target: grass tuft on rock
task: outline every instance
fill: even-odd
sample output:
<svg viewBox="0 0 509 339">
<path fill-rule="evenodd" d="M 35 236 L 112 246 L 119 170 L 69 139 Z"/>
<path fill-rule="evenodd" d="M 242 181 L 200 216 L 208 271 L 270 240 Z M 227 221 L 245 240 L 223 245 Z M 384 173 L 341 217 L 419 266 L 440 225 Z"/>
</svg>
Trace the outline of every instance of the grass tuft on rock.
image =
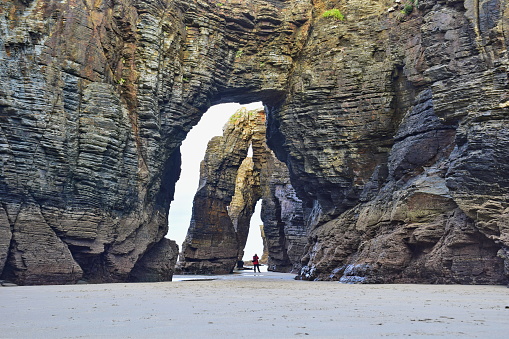
<svg viewBox="0 0 509 339">
<path fill-rule="evenodd" d="M 344 20 L 344 16 L 339 9 L 333 9 L 325 11 L 322 15 L 322 17 L 327 18 L 332 18 L 334 19 L 343 21 Z"/>
</svg>

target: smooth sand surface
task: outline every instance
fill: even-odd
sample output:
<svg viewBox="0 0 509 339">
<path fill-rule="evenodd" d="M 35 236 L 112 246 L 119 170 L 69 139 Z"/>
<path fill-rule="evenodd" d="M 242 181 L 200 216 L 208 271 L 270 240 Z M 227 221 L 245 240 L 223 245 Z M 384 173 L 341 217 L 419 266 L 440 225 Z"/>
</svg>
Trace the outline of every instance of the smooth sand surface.
<svg viewBox="0 0 509 339">
<path fill-rule="evenodd" d="M 217 280 L 184 280 L 178 275 L 173 282 L 148 283 L 15 287 L 0 287 L 0 338 L 284 338 L 307 337 L 334 338 L 423 337 L 509 338 L 509 289 L 504 286 L 421 285 L 347 285 L 334 282 L 310 282 L 293 280 L 293 275 L 263 272 L 259 274 L 249 273 L 212 277 Z"/>
</svg>

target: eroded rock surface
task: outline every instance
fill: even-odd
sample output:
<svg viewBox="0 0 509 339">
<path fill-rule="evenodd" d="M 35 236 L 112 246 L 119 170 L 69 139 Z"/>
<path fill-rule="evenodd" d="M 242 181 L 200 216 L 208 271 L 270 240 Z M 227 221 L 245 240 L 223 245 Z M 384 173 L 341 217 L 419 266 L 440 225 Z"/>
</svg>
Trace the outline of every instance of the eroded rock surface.
<svg viewBox="0 0 509 339">
<path fill-rule="evenodd" d="M 235 191 L 239 168 L 242 167 L 241 173 L 248 176 L 239 179 L 240 183 L 247 180 L 249 185 L 259 186 L 259 178 L 252 178 L 253 166 L 253 161 L 245 161 L 252 139 L 253 132 L 259 120 L 256 116 L 264 112 L 252 112 L 242 109 L 230 118 L 229 122 L 224 127 L 223 136 L 215 136 L 208 144 L 205 157 L 200 166 L 200 183 L 194 198 L 191 222 L 182 250 L 182 271 L 190 273 L 213 273 L 218 274 L 231 273 L 237 261 L 239 254 L 239 241 L 237 237 L 237 230 L 241 210 L 240 205 L 247 206 L 252 215 L 255 204 L 259 197 L 254 197 L 254 203 L 247 194 L 239 196 L 237 200 L 242 199 L 247 201 L 234 205 L 236 228 L 229 215 L 229 206 Z M 249 191 L 250 196 L 258 193 Z M 244 230 L 238 233 L 248 233 Z"/>
<path fill-rule="evenodd" d="M 146 252 L 144 256 L 139 260 L 130 273 L 129 281 L 140 282 L 154 282 L 171 281 L 175 270 L 175 265 L 179 252 L 176 242 L 166 238 L 163 238 L 156 244 Z"/>
<path fill-rule="evenodd" d="M 170 0 L 1 1 L 0 5 L 0 269 L 2 276 L 21 284 L 71 283 L 83 278 L 92 281 L 125 281 L 149 250 L 162 240 L 167 230 L 167 216 L 180 166 L 179 144 L 210 104 L 232 101 L 249 102 L 262 100 L 267 108 L 268 144 L 288 167 L 291 181 L 303 206 L 303 220 L 309 236 L 301 277 L 308 279 L 337 279 L 345 281 L 487 283 L 507 283 L 509 236 L 508 82 L 509 8 L 507 0 L 419 1 L 411 13 L 401 13 L 403 5 L 390 0 L 348 1 L 209 0 L 191 1 Z M 340 9 L 346 20 L 323 17 L 324 11 L 334 8 Z"/>
<path fill-rule="evenodd" d="M 502 260 L 495 255 L 501 247 L 506 249 L 507 207 L 507 152 L 501 150 L 507 142 L 507 58 L 504 25 L 507 4 L 499 1 L 473 2 L 443 2 L 421 1 L 414 13 L 400 18 L 399 30 L 386 26 L 391 15 L 365 16 L 351 8 L 345 8 L 345 12 L 356 17 L 355 29 L 331 23 L 323 30 L 315 30 L 302 57 L 310 61 L 322 51 L 319 62 L 311 65 L 295 78 L 294 101 L 290 98 L 282 109 L 277 124 L 286 141 L 295 187 L 311 187 L 298 193 L 313 207 L 309 220 L 312 230 L 301 276 L 306 279 L 336 279 L 347 282 L 501 283 L 507 281 Z M 342 36 L 343 46 L 328 45 L 325 35 L 333 31 Z M 307 142 L 323 133 L 324 137 L 339 136 L 328 146 Z M 317 85 L 301 83 L 307 73 L 314 75 L 310 79 L 330 79 Z M 318 118 L 303 120 L 309 110 L 309 100 L 317 103 L 314 111 Z M 344 60 L 333 68 L 320 67 L 339 59 Z M 304 133 L 302 145 L 298 133 L 304 130 L 318 133 Z M 320 104 L 325 96 L 328 100 L 326 106 Z M 323 187 L 317 191 L 310 185 Z"/>
<path fill-rule="evenodd" d="M 207 273 L 218 274 L 231 272 L 238 260 L 242 260 L 250 226 L 250 221 L 258 201 L 262 198 L 262 212 L 264 239 L 267 249 L 269 270 L 288 271 L 299 265 L 306 241 L 306 229 L 302 220 L 302 208 L 298 209 L 301 204 L 289 182 L 288 171 L 283 163 L 277 160 L 265 143 L 265 114 L 263 109 L 250 111 L 242 109 L 234 114 L 226 124 L 222 136 L 215 137 L 209 142 L 204 159 L 201 164 L 200 182 L 193 204 L 193 214 L 187 236 L 183 246 L 181 261 L 182 271 L 188 273 Z M 250 147 L 252 151 L 252 157 L 247 156 Z M 300 219 L 296 212 L 300 210 Z"/>
<path fill-rule="evenodd" d="M 301 265 L 301 261 L 307 241 L 308 229 L 304 219 L 304 214 L 302 202 L 297 196 L 295 190 L 291 184 L 287 167 L 275 157 L 268 157 L 267 161 L 262 171 L 262 202 L 261 217 L 263 222 L 264 242 L 267 248 L 268 255 L 267 260 L 268 270 L 283 272 L 299 272 Z"/>
<path fill-rule="evenodd" d="M 167 215 L 180 165 L 179 144 L 211 103 L 232 100 L 273 102 L 280 99 L 287 82 L 280 72 L 287 73 L 306 36 L 293 30 L 305 23 L 310 7 L 306 0 L 292 5 L 292 13 L 283 19 L 278 19 L 285 3 L 258 1 L 225 1 L 224 6 L 214 1 L 131 0 L 109 1 L 15 1 L 1 2 L 0 73 L 0 185 L 2 204 L 2 232 L 7 233 L 8 255 L 2 242 L 2 259 L 7 254 L 6 264 L 0 267 L 9 278 L 19 283 L 74 282 L 81 278 L 99 282 L 125 281 L 133 268 L 153 245 L 159 242 L 167 232 Z M 38 246 L 62 253 L 58 258 L 43 255 L 24 234 L 28 231 L 46 233 Z M 270 54 L 262 51 L 270 45 Z M 40 275 L 40 266 L 47 267 Z M 34 213 L 21 219 L 25 213 Z"/>
</svg>

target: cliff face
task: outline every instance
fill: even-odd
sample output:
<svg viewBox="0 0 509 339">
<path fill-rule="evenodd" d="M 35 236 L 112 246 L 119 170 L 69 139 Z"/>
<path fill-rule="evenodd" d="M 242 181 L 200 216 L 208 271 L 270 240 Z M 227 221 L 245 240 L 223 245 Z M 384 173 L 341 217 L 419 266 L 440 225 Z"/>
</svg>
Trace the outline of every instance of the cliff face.
<svg viewBox="0 0 509 339">
<path fill-rule="evenodd" d="M 305 223 L 302 202 L 297 196 L 295 190 L 290 181 L 289 172 L 285 164 L 280 161 L 273 156 L 267 157 L 267 161 L 262 169 L 262 201 L 261 218 L 263 222 L 264 242 L 267 249 L 267 262 L 268 270 L 282 272 L 291 272 L 298 273 L 301 267 L 301 261 L 307 242 L 307 226 Z"/>
<path fill-rule="evenodd" d="M 340 279 L 345 281 L 507 283 L 509 263 L 509 196 L 507 47 L 509 8 L 506 0 L 419 1 L 412 13 L 404 14 L 389 0 L 314 1 L 292 0 L 152 1 L 148 0 L 84 1 L 17 0 L 0 3 L 0 269 L 2 276 L 24 284 L 73 282 L 83 277 L 92 281 L 126 281 L 134 267 L 140 273 L 150 252 L 164 253 L 172 261 L 177 250 L 172 243 L 162 240 L 167 230 L 167 215 L 180 167 L 179 144 L 210 104 L 232 101 L 248 102 L 262 100 L 266 106 L 269 145 L 288 168 L 293 186 L 304 205 L 304 232 L 309 235 L 301 277 L 308 279 Z M 346 17 L 344 21 L 322 17 L 323 11 L 338 7 Z M 165 266 L 160 268 L 161 276 L 168 276 Z"/>
<path fill-rule="evenodd" d="M 53 283 L 72 283 L 83 277 L 90 281 L 126 281 L 133 268 L 153 246 L 159 245 L 167 231 L 167 215 L 180 165 L 179 144 L 210 103 L 233 100 L 273 102 L 284 89 L 285 80 L 276 69 L 290 70 L 291 59 L 287 54 L 297 54 L 293 42 L 303 37 L 292 32 L 294 24 L 278 19 L 283 4 L 278 2 L 229 2 L 223 6 L 206 2 L 133 0 L 107 1 L 16 1 L 0 3 L 2 34 L 0 38 L 0 106 L 1 112 L 0 151 L 1 157 L 0 190 L 2 202 L 0 215 L 2 236 L 0 262 L 3 276 L 22 284 Z M 295 21 L 302 16 L 299 3 L 287 20 Z M 272 65 L 258 72 L 264 59 Z M 261 50 L 272 44 L 270 56 Z M 176 247 L 162 252 L 177 253 Z"/>
<path fill-rule="evenodd" d="M 137 261 L 167 233 L 166 216 L 174 182 L 178 178 L 179 156 L 174 147 L 164 147 L 179 128 L 167 113 L 163 119 L 156 102 L 166 95 L 156 89 L 168 80 L 157 81 L 157 77 L 173 78 L 174 64 L 184 33 L 184 25 L 174 26 L 176 12 L 144 2 L 118 1 L 113 5 L 110 1 L 11 1 L 0 4 L 2 35 L 0 47 L 1 71 L 0 101 L 1 117 L 0 147 L 1 161 L 0 187 L 2 199 L 2 226 L 10 230 L 10 245 L 2 248 L 2 252 L 9 251 L 4 276 L 24 284 L 73 282 L 82 277 L 92 281 L 125 281 Z"/>
<path fill-rule="evenodd" d="M 293 89 L 274 120 L 275 142 L 283 134 L 286 143 L 282 151 L 291 165 L 293 184 L 312 210 L 309 214 L 311 232 L 302 277 L 306 279 L 339 279 L 343 281 L 385 282 L 496 283 L 508 281 L 501 257 L 507 261 L 507 153 L 503 149 L 507 142 L 507 45 L 504 22 L 507 18 L 507 4 L 499 1 L 461 2 L 419 1 L 418 11 L 402 17 L 397 25 L 387 20 L 391 15 L 369 15 L 350 7 L 344 8 L 350 24 L 324 23 L 321 30 L 314 29 L 301 57 L 305 61 L 291 82 Z M 332 34 L 341 37 L 338 43 L 326 37 Z M 308 118 L 311 105 L 315 118 Z"/>
<path fill-rule="evenodd" d="M 205 157 L 200 166 L 200 183 L 194 198 L 191 222 L 183 247 L 181 260 L 183 272 L 224 274 L 231 273 L 239 257 L 239 237 L 243 237 L 245 243 L 249 226 L 242 223 L 243 219 L 249 220 L 254 210 L 254 206 L 259 198 L 259 177 L 253 176 L 254 164 L 251 158 L 246 158 L 253 138 L 253 134 L 261 120 L 256 116 L 264 112 L 250 112 L 244 109 L 232 116 L 224 128 L 223 136 L 215 136 L 208 144 Z M 241 186 L 252 188 L 247 190 L 242 190 Z M 230 209 L 230 204 L 235 193 L 235 198 Z"/>
</svg>

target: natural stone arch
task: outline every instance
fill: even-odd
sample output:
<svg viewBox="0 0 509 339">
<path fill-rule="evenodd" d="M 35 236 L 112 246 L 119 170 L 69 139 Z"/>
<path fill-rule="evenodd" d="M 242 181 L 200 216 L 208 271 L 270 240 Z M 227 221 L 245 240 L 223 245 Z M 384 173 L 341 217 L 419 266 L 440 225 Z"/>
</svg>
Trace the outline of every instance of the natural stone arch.
<svg viewBox="0 0 509 339">
<path fill-rule="evenodd" d="M 502 0 L 486 6 L 476 1 L 459 2 L 422 0 L 411 15 L 401 17 L 387 1 L 224 1 L 220 7 L 216 1 L 136 0 L 73 2 L 37 1 L 2 1 L 0 48 L 0 148 L 0 231 L 6 240 L 0 243 L 1 275 L 20 283 L 71 283 L 83 277 L 92 281 L 126 281 L 132 270 L 160 242 L 167 230 L 167 213 L 179 166 L 178 146 L 209 105 L 227 101 L 251 102 L 261 100 L 267 105 L 269 145 L 287 165 L 299 197 L 303 199 L 311 234 L 301 277 L 308 279 L 342 279 L 369 282 L 507 283 L 508 249 L 508 163 L 507 93 L 508 1 Z M 324 10 L 337 7 L 345 14 L 344 22 L 321 17 Z"/>
<path fill-rule="evenodd" d="M 2 222 L 0 229 L 6 236 L 1 244 L 0 269 L 5 277 L 21 284 L 50 282 L 71 283 L 81 278 L 96 282 L 127 281 L 136 264 L 138 273 L 144 271 L 142 258 L 153 249 L 168 254 L 177 252 L 175 245 L 162 239 L 167 232 L 167 215 L 180 165 L 178 146 L 209 105 L 226 101 L 252 102 L 262 100 L 270 107 L 281 101 L 292 62 L 306 37 L 311 6 L 306 0 L 291 5 L 278 1 L 240 1 L 219 8 L 215 2 L 130 0 L 114 2 L 97 0 L 91 8 L 84 1 L 70 6 L 65 2 L 57 3 L 43 0 L 35 2 L 9 2 L 1 4 L 4 13 L 18 13 L 12 18 L 2 17 L 2 24 L 6 29 L 1 41 L 1 59 L 18 75 L 12 76 L 10 71 L 0 75 L 6 87 L 2 94 L 2 147 L 7 147 L 2 156 Z M 39 243 L 57 256 L 42 257 L 32 243 Z M 294 13 L 283 20 L 281 10 L 291 7 Z M 45 274 L 41 276 L 38 266 L 47 261 Z M 287 35 L 293 27 L 303 27 L 298 33 Z M 273 53 L 259 53 L 269 44 Z M 26 97 L 38 104 L 22 104 Z M 27 24 L 17 21 L 18 17 L 27 18 Z M 40 224 L 44 232 L 32 232 Z M 89 41 L 87 48 L 82 48 L 82 41 Z M 166 259 L 175 262 L 176 256 L 171 256 Z M 169 279 L 165 272 L 160 279 Z"/>
</svg>

